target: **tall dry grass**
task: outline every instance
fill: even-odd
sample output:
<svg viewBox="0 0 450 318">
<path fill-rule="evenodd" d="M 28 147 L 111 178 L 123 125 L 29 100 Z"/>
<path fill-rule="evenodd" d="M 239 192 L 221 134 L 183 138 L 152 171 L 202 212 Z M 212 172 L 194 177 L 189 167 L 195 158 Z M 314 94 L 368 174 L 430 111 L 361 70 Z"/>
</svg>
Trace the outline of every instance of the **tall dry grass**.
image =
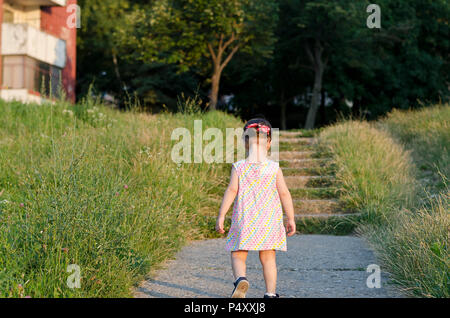
<svg viewBox="0 0 450 318">
<path fill-rule="evenodd" d="M 326 128 L 320 135 L 322 141 L 331 151 L 339 168 L 336 176 L 343 189 L 342 201 L 362 212 L 364 216 L 358 229 L 359 233 L 367 237 L 376 250 L 385 270 L 391 273 L 394 281 L 409 295 L 424 297 L 449 297 L 450 258 L 449 253 L 449 193 L 447 184 L 448 176 L 448 151 L 450 144 L 448 125 L 450 121 L 450 107 L 446 104 L 415 111 L 394 111 L 381 121 L 372 125 L 366 122 L 348 121 Z"/>
<path fill-rule="evenodd" d="M 387 131 L 408 149 L 411 150 L 416 165 L 419 169 L 420 178 L 423 185 L 431 192 L 438 192 L 447 189 L 448 179 L 450 175 L 450 108 L 449 104 L 441 104 L 433 107 L 424 108 L 420 110 L 412 111 L 407 111 L 395 110 L 388 114 L 378 125 L 378 127 Z"/>
<path fill-rule="evenodd" d="M 391 212 L 399 208 L 411 206 L 416 190 L 416 184 L 412 162 L 408 153 L 385 132 L 379 131 L 367 122 L 353 121 L 347 121 L 325 129 L 319 136 L 325 146 L 331 151 L 336 168 L 336 177 L 341 187 L 340 200 L 350 208 L 365 212 L 372 221 L 382 222 L 388 219 Z"/>
<path fill-rule="evenodd" d="M 449 271 L 450 265 L 448 236 L 450 227 L 449 208 L 449 194 L 442 194 L 430 200 L 429 205 L 416 209 L 399 211 L 383 226 L 374 228 L 373 226 L 362 226 L 359 231 L 368 238 L 372 245 L 376 247 L 380 260 L 392 275 L 394 282 L 404 290 L 406 295 L 411 295 L 421 297 L 450 297 L 449 284 Z"/>
</svg>

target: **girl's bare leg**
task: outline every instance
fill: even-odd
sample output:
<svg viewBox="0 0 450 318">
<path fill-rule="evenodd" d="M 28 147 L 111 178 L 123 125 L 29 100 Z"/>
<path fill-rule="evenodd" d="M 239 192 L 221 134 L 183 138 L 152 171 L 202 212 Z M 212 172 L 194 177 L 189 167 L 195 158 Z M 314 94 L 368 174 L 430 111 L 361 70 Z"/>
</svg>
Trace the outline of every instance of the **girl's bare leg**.
<svg viewBox="0 0 450 318">
<path fill-rule="evenodd" d="M 238 251 L 232 251 L 231 254 L 231 260 L 233 273 L 235 280 L 240 277 L 245 277 L 246 275 L 246 261 L 248 253 L 248 251 L 244 250 L 240 250 Z"/>
<path fill-rule="evenodd" d="M 276 255 L 275 250 L 261 250 L 259 254 L 260 261 L 263 267 L 263 273 L 265 281 L 266 287 L 266 292 L 269 293 L 275 294 L 276 292 L 277 271 L 276 262 Z"/>
</svg>

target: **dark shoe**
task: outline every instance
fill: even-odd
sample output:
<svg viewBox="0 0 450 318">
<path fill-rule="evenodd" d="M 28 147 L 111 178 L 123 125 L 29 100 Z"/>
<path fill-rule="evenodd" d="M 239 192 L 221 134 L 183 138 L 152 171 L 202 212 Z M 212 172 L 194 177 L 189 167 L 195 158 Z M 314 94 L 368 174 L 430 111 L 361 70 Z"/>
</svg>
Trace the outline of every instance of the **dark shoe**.
<svg viewBox="0 0 450 318">
<path fill-rule="evenodd" d="M 231 298 L 245 298 L 247 292 L 249 287 L 249 283 L 246 277 L 239 277 L 234 284 L 234 289 L 232 293 Z"/>
<path fill-rule="evenodd" d="M 262 298 L 280 298 L 279 294 L 272 295 L 264 294 L 264 297 Z"/>
</svg>

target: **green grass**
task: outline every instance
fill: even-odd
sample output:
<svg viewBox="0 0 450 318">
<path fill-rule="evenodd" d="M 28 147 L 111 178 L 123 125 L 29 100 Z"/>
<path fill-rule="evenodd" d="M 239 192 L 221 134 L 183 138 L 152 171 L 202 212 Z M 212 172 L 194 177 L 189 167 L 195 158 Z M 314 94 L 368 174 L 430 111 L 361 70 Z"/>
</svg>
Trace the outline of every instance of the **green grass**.
<svg viewBox="0 0 450 318">
<path fill-rule="evenodd" d="M 329 166 L 316 167 L 294 168 L 284 168 L 283 171 L 283 175 L 286 176 L 291 176 L 295 175 L 306 176 L 327 175 L 332 175 L 334 174 L 334 170 L 332 166 L 328 165 Z"/>
<path fill-rule="evenodd" d="M 193 119 L 203 119 L 203 127 L 237 127 L 243 124 L 235 118 L 220 112 L 200 113 L 195 107 L 178 114 L 163 114 L 155 116 L 132 112 L 120 113 L 87 100 L 74 107 L 63 102 L 52 105 L 28 105 L 0 102 L 0 245 L 0 297 L 130 297 L 134 285 L 164 260 L 170 257 L 189 240 L 217 236 L 212 230 L 217 208 L 229 175 L 229 164 L 176 164 L 169 158 L 174 142 L 170 140 L 173 128 L 185 127 L 193 132 Z M 363 214 L 359 216 L 337 217 L 325 219 L 301 219 L 296 222 L 301 233 L 348 234 L 357 228 L 376 249 L 385 269 L 392 273 L 394 281 L 412 295 L 430 297 L 449 297 L 448 208 L 449 105 L 412 112 L 393 112 L 376 124 L 354 121 L 345 122 L 320 130 L 321 154 L 332 155 L 338 188 L 308 189 L 291 189 L 292 196 L 314 199 L 339 196 L 344 205 Z M 68 264 L 80 265 L 82 280 L 80 289 L 71 289 L 66 286 Z M 317 132 L 301 131 L 310 137 Z"/>
<path fill-rule="evenodd" d="M 89 101 L 74 106 L 61 102 L 54 105 L 28 105 L 0 102 L 0 216 L 0 297 L 130 297 L 133 286 L 162 261 L 173 255 L 186 241 L 210 235 L 210 221 L 203 216 L 216 210 L 229 172 L 229 164 L 175 164 L 170 157 L 172 145 L 176 142 L 170 140 L 172 129 L 184 126 L 193 131 L 193 119 L 202 119 L 204 129 L 211 127 L 241 127 L 241 122 L 235 118 L 220 112 L 149 115 L 132 112 L 117 112 Z M 68 264 L 78 264 L 81 269 L 81 289 L 71 289 L 66 286 Z"/>
<path fill-rule="evenodd" d="M 394 281 L 408 294 L 421 297 L 449 297 L 449 273 L 448 232 L 449 226 L 448 163 L 450 108 L 447 104 L 421 110 L 404 112 L 394 111 L 384 119 L 374 124 L 356 121 L 348 121 L 326 128 L 321 132 L 320 141 L 332 152 L 337 169 L 336 173 L 337 183 L 342 189 L 340 199 L 348 206 L 364 214 L 356 231 L 367 237 L 376 250 L 385 270 L 391 273 Z"/>
<path fill-rule="evenodd" d="M 300 198 L 307 199 L 325 199 L 332 198 L 336 197 L 339 193 L 339 189 L 338 189 L 331 187 L 326 187 L 322 188 L 298 188 L 290 189 L 290 192 L 293 198 L 294 197 L 300 199 Z"/>
<path fill-rule="evenodd" d="M 306 234 L 346 235 L 352 234 L 354 232 L 360 221 L 360 216 L 356 215 L 351 215 L 347 216 L 318 217 L 307 217 L 301 218 L 296 220 L 296 228 L 299 233 Z"/>
<path fill-rule="evenodd" d="M 402 146 L 394 141 L 387 132 L 380 131 L 366 122 L 348 121 L 330 127 L 322 132 L 321 139 L 330 149 L 334 156 L 334 163 L 337 168 L 335 173 L 336 179 L 341 189 L 340 200 L 352 209 L 364 212 L 375 222 L 388 219 L 391 212 L 399 208 L 411 206 L 415 196 L 416 186 L 412 161 Z"/>
<path fill-rule="evenodd" d="M 279 151 L 311 151 L 315 149 L 313 145 L 307 144 L 301 142 L 297 142 L 293 143 L 283 142 L 285 143 L 281 143 L 279 147 Z"/>
<path fill-rule="evenodd" d="M 429 204 L 417 209 L 400 211 L 387 223 L 382 227 L 363 226 L 358 230 L 365 235 L 378 252 L 378 256 L 388 271 L 392 273 L 393 280 L 408 294 L 420 297 L 441 297 L 446 298 L 450 297 L 450 274 L 449 270 L 450 266 L 448 234 L 450 226 L 449 209 L 449 194 L 442 194 L 429 200 Z"/>
<path fill-rule="evenodd" d="M 411 112 L 395 110 L 379 123 L 379 127 L 386 130 L 404 145 L 408 149 L 412 151 L 412 156 L 419 170 L 419 175 L 423 185 L 431 192 L 438 192 L 447 188 L 446 183 L 450 174 L 450 108 L 448 104 Z"/>
</svg>

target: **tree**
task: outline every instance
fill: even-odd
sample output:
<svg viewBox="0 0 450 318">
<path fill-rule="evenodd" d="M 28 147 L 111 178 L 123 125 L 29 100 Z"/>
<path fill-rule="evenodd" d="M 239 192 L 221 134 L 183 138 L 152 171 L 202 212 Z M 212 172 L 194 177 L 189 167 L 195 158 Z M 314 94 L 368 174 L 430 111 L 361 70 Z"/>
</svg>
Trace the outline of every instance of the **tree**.
<svg viewBox="0 0 450 318">
<path fill-rule="evenodd" d="M 161 108 L 176 109 L 177 97 L 180 91 L 198 92 L 202 94 L 202 90 L 197 90 L 199 79 L 191 72 L 186 72 L 182 74 L 177 74 L 178 68 L 174 65 L 150 62 L 146 63 L 139 59 L 138 55 L 132 53 L 143 50 L 136 47 L 128 46 L 126 42 L 117 37 L 117 33 L 129 28 L 127 20 L 137 15 L 148 6 L 148 0 L 78 0 L 82 10 L 82 27 L 78 33 L 77 45 L 78 53 L 77 95 L 82 96 L 88 93 L 90 85 L 94 84 L 96 91 L 113 95 L 121 108 L 125 107 L 131 96 L 138 96 L 142 108 L 156 110 Z"/>
<path fill-rule="evenodd" d="M 134 48 L 132 55 L 148 62 L 158 62 L 178 65 L 181 72 L 191 70 L 203 75 L 209 72 L 210 91 L 209 95 L 210 109 L 216 109 L 219 93 L 220 82 L 223 71 L 238 51 L 251 55 L 262 57 L 270 56 L 275 39 L 274 30 L 277 20 L 277 4 L 275 0 L 261 0 L 257 1 L 249 0 L 158 0 L 148 5 L 146 9 L 131 13 L 127 19 L 126 28 L 117 31 L 116 35 L 120 42 Z"/>
<path fill-rule="evenodd" d="M 353 106 L 350 110 L 345 104 L 341 110 L 350 111 L 355 115 L 363 115 L 368 119 L 375 119 L 394 108 L 406 109 L 425 104 L 433 104 L 440 100 L 447 101 L 449 94 L 448 87 L 449 79 L 448 64 L 449 41 L 448 37 L 449 31 L 448 17 L 450 12 L 450 6 L 446 0 L 429 1 L 425 0 L 417 0 L 405 2 L 400 2 L 392 0 L 381 0 L 377 2 L 381 9 L 381 29 L 370 29 L 364 28 L 357 41 L 353 41 L 350 45 L 338 46 L 330 58 L 328 65 L 325 86 L 327 93 L 333 96 L 335 101 L 342 101 L 346 98 L 353 101 Z M 339 102 L 333 107 L 339 107 Z"/>
<path fill-rule="evenodd" d="M 382 0 L 378 3 L 382 9 L 383 16 L 382 23 L 382 33 L 374 35 L 374 41 L 378 46 L 375 50 L 378 59 L 375 79 L 368 82 L 371 91 L 379 92 L 379 96 L 371 100 L 365 100 L 367 104 L 378 104 L 374 115 L 378 116 L 395 107 L 406 109 L 419 106 L 424 103 L 431 104 L 441 101 L 448 101 L 449 95 L 449 39 L 450 25 L 448 19 L 450 15 L 450 3 L 445 0 L 415 0 L 401 3 L 391 0 Z"/>
<path fill-rule="evenodd" d="M 316 117 L 320 104 L 320 100 L 324 78 L 324 74 L 330 59 L 333 54 L 339 54 L 338 49 L 344 47 L 350 51 L 364 35 L 365 23 L 365 1 L 356 2 L 351 0 L 329 1 L 325 0 L 305 1 L 293 1 L 286 1 L 286 5 L 296 12 L 297 16 L 293 20 L 297 26 L 292 29 L 297 34 L 296 39 L 302 48 L 306 58 L 307 63 L 300 63 L 301 67 L 311 70 L 314 74 L 314 80 L 311 101 L 305 124 L 305 129 L 310 129 L 314 128 Z"/>
<path fill-rule="evenodd" d="M 125 86 L 121 74 L 118 58 L 118 48 L 112 37 L 113 31 L 121 25 L 114 17 L 124 15 L 126 11 L 130 9 L 132 1 L 124 0 L 112 0 L 108 1 L 96 0 L 81 0 L 78 2 L 82 9 L 82 27 L 79 32 L 77 44 L 79 65 L 77 78 L 82 90 L 86 91 L 89 86 L 95 79 L 99 89 L 104 90 L 111 90 L 112 88 L 122 90 Z"/>
<path fill-rule="evenodd" d="M 367 119 L 374 119 L 394 108 L 407 108 L 449 99 L 449 22 L 450 5 L 447 0 L 412 0 L 407 2 L 383 0 L 377 2 L 381 9 L 381 29 L 369 29 L 366 25 L 368 0 L 361 1 L 341 0 L 332 1 L 282 0 L 265 1 L 141 0 L 79 0 L 82 10 L 82 28 L 79 33 L 78 46 L 78 92 L 85 92 L 93 80 L 98 89 L 126 100 L 125 86 L 130 95 L 137 93 L 143 105 L 157 108 L 164 104 L 174 110 L 179 92 L 191 93 L 198 91 L 202 98 L 211 98 L 211 109 L 217 102 L 219 92 L 234 96 L 231 104 L 233 111 L 246 118 L 255 113 L 264 113 L 275 123 L 280 117 L 280 127 L 299 127 L 299 123 L 306 123 L 308 128 L 315 126 L 318 109 L 327 110 L 326 122 L 334 121 L 336 113 L 360 115 L 362 112 Z M 325 108 L 321 95 L 328 98 Z"/>
</svg>

